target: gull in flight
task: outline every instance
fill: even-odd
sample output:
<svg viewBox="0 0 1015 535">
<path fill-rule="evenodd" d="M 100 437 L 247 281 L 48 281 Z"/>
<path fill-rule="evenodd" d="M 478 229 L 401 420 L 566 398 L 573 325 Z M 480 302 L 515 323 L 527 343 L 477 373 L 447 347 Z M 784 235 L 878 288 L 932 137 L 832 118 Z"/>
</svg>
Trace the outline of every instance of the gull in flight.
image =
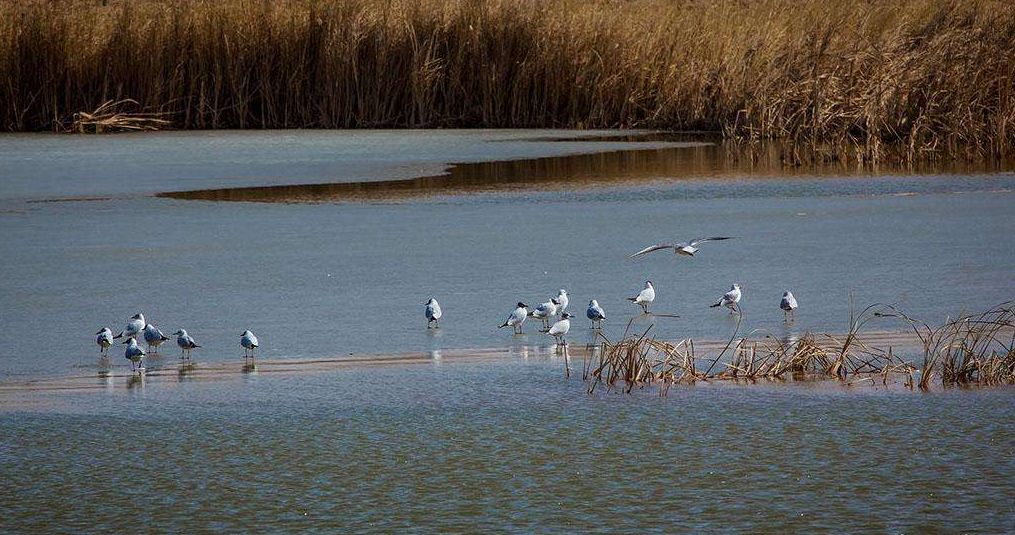
<svg viewBox="0 0 1015 535">
<path fill-rule="evenodd" d="M 135 338 L 131 337 L 122 343 L 127 345 L 125 352 L 125 357 L 132 362 L 132 371 L 138 374 L 142 373 L 144 369 L 142 363 L 146 353 L 138 344 Z"/>
<path fill-rule="evenodd" d="M 595 299 L 590 300 L 586 314 L 590 322 L 590 328 L 594 329 L 602 326 L 602 321 L 606 319 L 606 315 L 605 312 Z"/>
<path fill-rule="evenodd" d="M 651 281 L 647 281 L 644 289 L 635 297 L 628 297 L 627 300 L 631 301 L 642 307 L 643 313 L 648 313 L 648 305 L 654 301 L 655 297 L 655 292 Z"/>
<path fill-rule="evenodd" d="M 565 289 L 560 289 L 556 300 L 558 304 L 558 308 L 557 313 L 563 315 L 569 303 L 569 299 L 567 293 Z"/>
<path fill-rule="evenodd" d="M 549 329 L 549 318 L 553 317 L 557 314 L 559 303 L 556 298 L 553 298 L 549 301 L 538 305 L 528 314 L 533 317 L 542 320 L 544 330 Z"/>
<path fill-rule="evenodd" d="M 148 350 L 154 353 L 158 353 L 160 347 L 164 342 L 170 340 L 158 328 L 151 324 L 146 324 L 143 331 L 143 338 L 148 346 Z"/>
<path fill-rule="evenodd" d="M 780 303 L 780 307 L 784 312 L 784 316 L 787 320 L 791 315 L 795 316 L 795 309 L 798 308 L 798 303 L 792 292 L 786 290 L 783 295 Z"/>
<path fill-rule="evenodd" d="M 96 342 L 100 349 L 100 355 L 105 356 L 113 343 L 113 338 L 112 331 L 107 327 L 105 327 L 97 332 Z"/>
<path fill-rule="evenodd" d="M 740 311 L 738 304 L 742 296 L 740 284 L 734 283 L 729 291 L 724 294 L 718 301 L 710 306 L 711 308 L 724 306 L 730 309 L 731 313 L 735 312 L 739 313 Z"/>
<path fill-rule="evenodd" d="M 142 313 L 138 313 L 131 318 L 123 330 L 113 338 L 118 339 L 124 337 L 133 338 L 140 334 L 143 330 L 146 324 L 145 319 Z"/>
<path fill-rule="evenodd" d="M 431 297 L 425 305 L 425 315 L 427 319 L 427 328 L 430 328 L 432 323 L 439 329 L 439 321 L 442 316 L 442 311 L 439 304 L 435 298 Z"/>
<path fill-rule="evenodd" d="M 245 330 L 241 335 L 240 345 L 245 348 L 245 353 L 244 358 L 246 364 L 248 357 L 253 362 L 254 356 L 254 351 L 259 345 L 257 337 L 249 330 Z"/>
<path fill-rule="evenodd" d="M 181 349 L 181 359 L 190 361 L 191 349 L 203 347 L 195 343 L 197 342 L 189 335 L 185 329 L 179 329 L 177 332 L 173 333 L 177 338 L 177 344 Z"/>
<path fill-rule="evenodd" d="M 505 322 L 498 327 L 499 329 L 510 325 L 513 329 L 515 334 L 522 334 L 522 326 L 528 315 L 527 305 L 521 302 L 518 302 L 515 308 L 510 314 Z"/>
<path fill-rule="evenodd" d="M 561 315 L 561 319 L 557 321 L 548 329 L 547 333 L 554 337 L 555 343 L 566 346 L 565 336 L 568 332 L 570 328 L 570 321 L 571 315 L 565 312 Z"/>
<path fill-rule="evenodd" d="M 725 236 L 715 236 L 711 237 L 696 238 L 687 242 L 673 243 L 665 243 L 653 245 L 645 248 L 631 255 L 630 258 L 636 257 L 659 250 L 672 248 L 676 254 L 687 256 L 693 256 L 698 250 L 698 245 L 705 242 L 727 240 L 735 237 Z"/>
</svg>

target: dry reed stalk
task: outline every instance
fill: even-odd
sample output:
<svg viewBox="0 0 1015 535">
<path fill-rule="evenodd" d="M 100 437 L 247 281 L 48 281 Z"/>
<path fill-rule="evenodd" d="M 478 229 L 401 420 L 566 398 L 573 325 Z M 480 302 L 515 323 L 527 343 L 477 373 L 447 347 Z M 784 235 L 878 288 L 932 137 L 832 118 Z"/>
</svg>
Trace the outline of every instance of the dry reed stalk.
<svg viewBox="0 0 1015 535">
<path fill-rule="evenodd" d="M 0 0 L 0 129 L 15 131 L 60 129 L 71 123 L 73 114 L 102 102 L 134 99 L 146 110 L 172 113 L 174 128 L 549 127 L 643 127 L 720 132 L 748 143 L 765 137 L 793 141 L 783 160 L 797 166 L 812 154 L 876 165 L 886 146 L 901 146 L 910 160 L 945 155 L 967 158 L 1010 157 L 1015 140 L 1015 55 L 1011 54 L 1015 5 L 1001 0 L 909 0 L 829 3 L 821 0 L 729 2 L 635 0 L 628 2 L 556 0 L 281 0 L 277 2 L 177 0 L 152 1 L 112 0 L 107 7 L 85 0 L 40 1 Z M 811 151 L 818 141 L 837 148 L 831 153 Z"/>
<path fill-rule="evenodd" d="M 893 306 L 877 304 L 869 306 L 858 313 L 851 312 L 848 334 L 841 339 L 826 335 L 827 345 L 821 346 L 813 334 L 808 334 L 791 343 L 785 343 L 768 334 L 756 339 L 753 332 L 738 340 L 739 323 L 730 339 L 705 373 L 696 372 L 693 340 L 687 339 L 672 343 L 650 337 L 651 326 L 639 335 L 626 336 L 613 343 L 600 334 L 597 363 L 593 366 L 596 354 L 589 356 L 584 377 L 591 395 L 600 382 L 605 382 L 608 391 L 621 384 L 625 393 L 660 382 L 659 395 L 665 396 L 672 385 L 707 380 L 780 380 L 789 372 L 796 380 L 819 379 L 836 379 L 849 386 L 867 383 L 889 385 L 889 377 L 902 377 L 906 386 L 913 389 L 917 367 L 900 357 L 891 345 L 886 349 L 874 347 L 864 341 L 864 329 L 874 321 L 889 318 L 900 318 L 913 329 L 921 341 L 924 363 L 920 370 L 919 388 L 928 389 L 936 367 L 943 368 L 942 385 L 967 384 L 997 385 L 1015 383 L 1015 309 L 1009 301 L 980 314 L 962 316 L 935 328 L 910 318 Z M 732 346 L 733 351 L 721 370 L 713 374 L 712 370 Z"/>
</svg>

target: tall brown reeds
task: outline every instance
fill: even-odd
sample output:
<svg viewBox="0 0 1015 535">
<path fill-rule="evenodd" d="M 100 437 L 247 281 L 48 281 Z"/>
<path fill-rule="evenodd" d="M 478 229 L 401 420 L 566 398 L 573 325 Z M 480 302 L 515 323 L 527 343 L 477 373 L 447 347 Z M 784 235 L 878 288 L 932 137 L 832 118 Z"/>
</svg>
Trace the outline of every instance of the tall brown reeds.
<svg viewBox="0 0 1015 535">
<path fill-rule="evenodd" d="M 876 154 L 883 143 L 906 147 L 911 154 L 957 151 L 977 156 L 1010 156 L 1015 134 L 1015 4 L 1000 0 L 891 0 L 883 2 L 829 2 L 818 0 L 697 1 L 449 0 L 0 0 L 0 129 L 15 131 L 56 129 L 108 101 L 136 100 L 144 112 L 168 114 L 174 128 L 555 127 L 645 127 L 721 131 L 729 136 L 841 143 L 856 147 L 859 155 Z"/>
</svg>

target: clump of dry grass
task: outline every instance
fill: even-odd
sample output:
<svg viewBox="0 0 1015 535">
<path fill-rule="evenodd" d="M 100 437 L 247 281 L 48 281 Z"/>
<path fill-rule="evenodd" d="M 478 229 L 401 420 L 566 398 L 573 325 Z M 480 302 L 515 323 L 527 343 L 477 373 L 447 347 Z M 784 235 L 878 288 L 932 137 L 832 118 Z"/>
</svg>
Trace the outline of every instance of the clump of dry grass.
<svg viewBox="0 0 1015 535">
<path fill-rule="evenodd" d="M 658 383 L 660 395 L 666 395 L 670 385 L 700 381 L 810 379 L 836 379 L 846 384 L 880 383 L 884 385 L 900 377 L 910 389 L 918 385 L 921 390 L 929 389 L 935 375 L 940 376 L 942 386 L 1015 384 L 1015 306 L 1009 301 L 980 314 L 966 315 L 936 327 L 914 320 L 891 305 L 872 305 L 857 313 L 851 313 L 849 328 L 844 336 L 823 335 L 819 337 L 809 333 L 789 343 L 755 332 L 739 339 L 739 320 L 733 335 L 715 357 L 696 355 L 694 341 L 687 338 L 673 344 L 650 336 L 651 327 L 639 335 L 626 335 L 615 343 L 599 333 L 599 341 L 585 356 L 582 375 L 591 395 L 601 383 L 608 389 L 620 388 L 629 393 L 635 389 Z M 893 347 L 876 347 L 866 342 L 864 328 L 885 318 L 900 318 L 913 329 L 922 346 L 923 368 L 899 356 Z M 698 360 L 711 361 L 706 371 L 699 371 Z"/>
<path fill-rule="evenodd" d="M 923 364 L 920 387 L 926 390 L 935 373 L 939 374 L 943 385 L 980 384 L 984 385 L 1015 384 L 1015 302 L 1005 302 L 982 313 L 963 315 L 936 327 L 914 319 L 892 306 L 886 306 L 874 313 L 879 317 L 901 318 L 912 329 L 922 344 Z"/>
<path fill-rule="evenodd" d="M 886 2 L 825 2 L 821 0 L 698 1 L 456 0 L 305 0 L 251 1 L 163 0 L 61 1 L 0 1 L 0 128 L 14 131 L 52 129 L 71 123 L 74 114 L 108 101 L 136 100 L 146 112 L 170 113 L 175 128 L 536 127 L 643 127 L 709 130 L 744 139 L 777 138 L 806 143 L 819 141 L 852 146 L 859 161 L 876 158 L 882 145 L 904 146 L 910 155 L 952 152 L 973 156 L 1009 156 L 1015 139 L 1015 5 L 999 0 L 897 0 Z"/>
</svg>

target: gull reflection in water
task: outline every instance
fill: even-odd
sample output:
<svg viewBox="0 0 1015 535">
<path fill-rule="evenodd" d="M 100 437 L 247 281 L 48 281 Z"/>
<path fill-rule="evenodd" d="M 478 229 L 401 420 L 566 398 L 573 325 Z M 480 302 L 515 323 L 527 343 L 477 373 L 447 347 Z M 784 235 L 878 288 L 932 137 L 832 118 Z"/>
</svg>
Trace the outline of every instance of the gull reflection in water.
<svg viewBox="0 0 1015 535">
<path fill-rule="evenodd" d="M 528 361 L 530 354 L 530 350 L 528 346 L 513 343 L 509 349 L 509 355 L 520 358 L 525 361 Z"/>
<path fill-rule="evenodd" d="M 196 364 L 191 361 L 184 361 L 180 366 L 178 370 L 178 380 L 181 382 L 191 380 L 193 380 L 196 369 Z"/>
<path fill-rule="evenodd" d="M 244 377 L 245 381 L 250 381 L 254 379 L 259 373 L 256 364 L 252 363 L 248 363 L 243 365 L 242 370 Z"/>
<path fill-rule="evenodd" d="M 145 385 L 146 381 L 146 376 L 143 372 L 139 374 L 133 374 L 127 378 L 127 387 L 129 390 L 138 389 L 143 389 Z"/>
</svg>

